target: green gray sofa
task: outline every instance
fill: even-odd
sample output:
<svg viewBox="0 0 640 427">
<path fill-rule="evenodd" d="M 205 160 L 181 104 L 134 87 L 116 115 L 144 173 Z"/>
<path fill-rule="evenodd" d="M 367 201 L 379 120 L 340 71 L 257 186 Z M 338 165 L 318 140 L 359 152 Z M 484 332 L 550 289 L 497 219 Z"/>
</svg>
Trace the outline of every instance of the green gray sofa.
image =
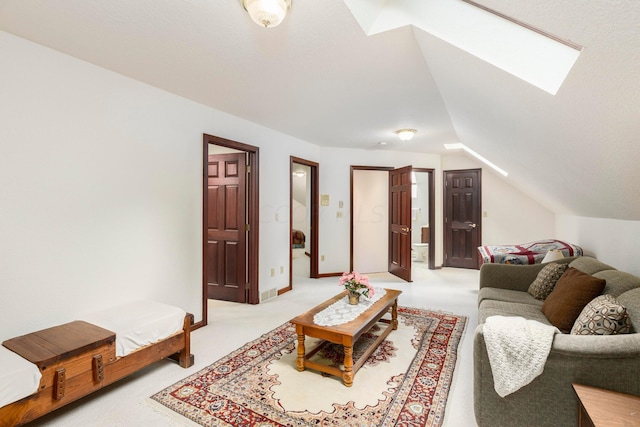
<svg viewBox="0 0 640 427">
<path fill-rule="evenodd" d="M 474 338 L 474 406 L 476 421 L 479 427 L 516 427 L 577 426 L 577 399 L 571 383 L 583 384 L 640 396 L 640 315 L 640 278 L 618 270 L 591 257 L 564 258 L 557 262 L 570 262 L 569 266 L 607 281 L 602 294 L 611 294 L 627 309 L 631 322 L 631 334 L 588 336 L 564 334 L 556 334 L 543 373 L 521 389 L 502 398 L 495 392 L 492 373 L 483 333 L 483 325 L 488 317 L 493 315 L 518 316 L 550 324 L 541 310 L 543 302 L 533 298 L 527 290 L 545 264 L 523 265 L 483 264 L 480 272 L 478 325 Z"/>
</svg>

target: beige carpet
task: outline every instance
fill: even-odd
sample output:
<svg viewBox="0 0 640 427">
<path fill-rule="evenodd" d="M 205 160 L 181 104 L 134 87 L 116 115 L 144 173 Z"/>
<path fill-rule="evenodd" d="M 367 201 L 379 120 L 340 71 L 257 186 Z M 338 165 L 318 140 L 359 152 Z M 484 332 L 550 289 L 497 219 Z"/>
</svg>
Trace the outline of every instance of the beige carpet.
<svg viewBox="0 0 640 427">
<path fill-rule="evenodd" d="M 153 399 L 170 409 L 202 425 L 229 426 L 408 426 L 441 426 L 457 355 L 457 348 L 466 323 L 466 317 L 417 309 L 400 307 L 398 311 L 399 327 L 388 336 L 357 373 L 352 387 L 345 387 L 340 378 L 325 375 L 313 370 L 296 371 L 296 335 L 293 325 L 286 323 L 226 356 L 210 366 L 154 395 Z M 327 345 L 315 356 L 323 359 L 323 363 L 341 366 L 343 356 L 339 345 Z M 354 359 L 358 356 L 381 329 L 375 326 L 369 334 L 363 335 L 354 348 Z M 307 338 L 307 348 L 312 348 L 314 339 Z"/>
</svg>

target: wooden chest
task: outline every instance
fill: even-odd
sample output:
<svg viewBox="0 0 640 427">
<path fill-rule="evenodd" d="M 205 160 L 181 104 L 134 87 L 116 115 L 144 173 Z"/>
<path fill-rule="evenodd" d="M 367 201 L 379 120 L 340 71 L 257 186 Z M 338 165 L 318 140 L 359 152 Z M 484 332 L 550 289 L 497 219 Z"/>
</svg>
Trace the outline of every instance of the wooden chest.
<svg viewBox="0 0 640 427">
<path fill-rule="evenodd" d="M 38 366 L 42 375 L 35 405 L 32 398 L 29 405 L 17 406 L 15 415 L 27 420 L 36 418 L 88 394 L 102 387 L 104 376 L 104 366 L 115 361 L 115 333 L 83 321 L 75 321 L 4 341 L 3 345 Z"/>
</svg>

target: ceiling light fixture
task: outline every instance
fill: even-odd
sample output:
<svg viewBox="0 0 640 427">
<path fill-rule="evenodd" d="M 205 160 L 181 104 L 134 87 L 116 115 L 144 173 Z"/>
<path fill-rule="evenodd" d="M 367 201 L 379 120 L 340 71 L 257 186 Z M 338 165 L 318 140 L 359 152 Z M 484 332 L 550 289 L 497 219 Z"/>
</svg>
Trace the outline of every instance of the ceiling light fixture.
<svg viewBox="0 0 640 427">
<path fill-rule="evenodd" d="M 278 26 L 283 21 L 288 11 L 291 7 L 291 0 L 241 0 L 244 8 L 249 14 L 253 21 L 257 24 L 266 28 Z"/>
<path fill-rule="evenodd" d="M 417 131 L 414 129 L 400 129 L 396 131 L 396 133 L 401 140 L 406 142 L 407 141 L 411 140 Z"/>
</svg>

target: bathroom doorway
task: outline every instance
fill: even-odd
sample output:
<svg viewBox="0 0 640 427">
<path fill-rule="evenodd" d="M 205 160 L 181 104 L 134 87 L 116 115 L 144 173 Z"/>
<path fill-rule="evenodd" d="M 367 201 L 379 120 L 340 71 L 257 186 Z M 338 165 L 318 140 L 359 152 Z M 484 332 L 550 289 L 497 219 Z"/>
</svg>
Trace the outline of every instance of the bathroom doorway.
<svg viewBox="0 0 640 427">
<path fill-rule="evenodd" d="M 351 166 L 351 263 L 351 269 L 368 273 L 388 271 L 389 227 L 389 175 L 393 167 Z M 415 192 L 416 198 L 411 197 L 412 205 L 416 204 L 421 210 L 416 212 L 415 221 L 411 221 L 411 242 L 422 243 L 423 227 L 429 250 L 424 251 L 424 260 L 412 262 L 418 270 L 425 269 L 435 269 L 435 250 L 433 246 L 435 230 L 434 224 L 435 210 L 434 169 L 412 168 L 415 173 L 415 186 L 412 182 L 412 192 Z"/>
<path fill-rule="evenodd" d="M 429 269 L 431 270 L 435 269 L 434 233 L 433 221 L 434 215 L 434 194 L 433 169 L 413 168 L 411 174 L 411 240 L 412 254 L 411 258 L 413 275 L 417 277 L 421 270 Z"/>
</svg>

